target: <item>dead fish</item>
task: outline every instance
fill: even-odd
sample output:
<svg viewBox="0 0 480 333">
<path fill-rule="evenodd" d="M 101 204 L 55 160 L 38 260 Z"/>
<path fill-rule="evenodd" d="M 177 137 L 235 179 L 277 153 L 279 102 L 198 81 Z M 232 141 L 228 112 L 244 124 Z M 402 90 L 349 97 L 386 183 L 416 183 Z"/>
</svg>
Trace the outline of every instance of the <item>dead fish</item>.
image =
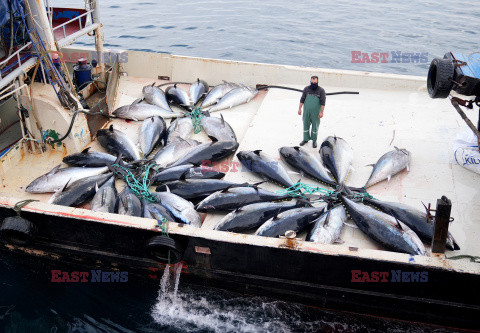
<svg viewBox="0 0 480 333">
<path fill-rule="evenodd" d="M 123 106 L 116 109 L 113 113 L 113 115 L 119 118 L 131 120 L 136 121 L 141 121 L 154 116 L 159 116 L 165 119 L 170 118 L 176 118 L 183 117 L 185 113 L 167 110 L 155 105 L 141 103 L 139 98 L 130 105 Z"/>
<path fill-rule="evenodd" d="M 152 159 L 162 168 L 170 167 L 174 163 L 185 156 L 185 155 L 194 150 L 201 144 L 200 142 L 192 139 L 184 140 L 182 139 L 175 142 L 170 143 L 158 151 Z"/>
<path fill-rule="evenodd" d="M 166 143 L 167 145 L 174 142 L 181 140 L 181 139 L 186 140 L 190 138 L 194 134 L 194 130 L 192 120 L 190 117 L 186 117 L 177 119 L 171 122 L 166 134 L 167 138 L 166 139 Z"/>
<path fill-rule="evenodd" d="M 208 109 L 208 111 L 212 112 L 231 108 L 242 104 L 247 103 L 251 100 L 258 94 L 258 90 L 249 87 L 243 86 L 238 88 L 234 88 L 221 98 L 215 105 Z"/>
<path fill-rule="evenodd" d="M 144 87 L 143 87 L 142 91 L 144 96 L 145 101 L 150 104 L 155 105 L 165 110 L 173 112 L 171 109 L 166 97 L 164 91 L 158 87 L 155 86 L 155 83 L 152 83 L 152 85 L 148 85 Z"/>
<path fill-rule="evenodd" d="M 102 129 L 97 131 L 97 138 L 102 147 L 106 149 L 110 153 L 116 156 L 122 155 L 125 159 L 131 161 L 135 161 L 140 159 L 140 153 L 137 147 L 129 137 L 124 133 L 120 131 L 113 128 L 113 124 L 107 129 Z"/>
<path fill-rule="evenodd" d="M 98 182 L 96 185 L 96 192 L 90 204 L 90 209 L 93 211 L 102 212 L 115 213 L 118 198 L 118 194 L 115 185 L 115 177 L 111 177 L 111 178 L 104 183 L 104 184 L 99 187 Z"/>
<path fill-rule="evenodd" d="M 72 154 L 67 156 L 63 158 L 63 162 L 69 166 L 84 167 L 101 167 L 106 166 L 115 162 L 116 158 L 115 156 L 102 152 L 90 151 L 91 147 L 87 147 L 79 153 Z"/>
<path fill-rule="evenodd" d="M 120 194 L 118 198 L 118 214 L 132 216 L 142 217 L 142 204 L 139 198 L 132 192 L 128 186 L 125 186 L 124 190 Z"/>
<path fill-rule="evenodd" d="M 410 152 L 405 149 L 400 149 L 395 146 L 395 150 L 386 153 L 380 157 L 377 163 L 369 165 L 374 167 L 373 168 L 372 172 L 364 187 L 366 188 L 371 186 L 386 179 L 390 181 L 391 177 L 406 169 L 409 171 L 410 157 Z"/>
<path fill-rule="evenodd" d="M 203 129 L 207 134 L 208 136 L 213 137 L 218 141 L 237 141 L 236 135 L 234 131 L 230 125 L 225 121 L 222 114 L 220 114 L 220 118 L 208 116 L 203 116 L 201 120 L 201 125 Z"/>
<path fill-rule="evenodd" d="M 198 79 L 197 80 L 197 81 L 190 86 L 190 98 L 192 105 L 195 105 L 205 93 L 209 90 L 209 86 L 208 85 L 205 81 Z"/>
<path fill-rule="evenodd" d="M 165 122 L 162 117 L 155 116 L 147 119 L 143 121 L 140 131 L 140 136 L 139 140 L 141 149 L 146 158 L 164 138 L 166 133 L 166 126 Z"/>
<path fill-rule="evenodd" d="M 213 88 L 207 95 L 203 101 L 201 105 L 201 108 L 205 108 L 207 107 L 215 104 L 223 97 L 229 92 L 234 89 L 239 87 L 238 85 L 234 83 L 225 82 L 223 83 L 218 85 Z"/>
<path fill-rule="evenodd" d="M 316 220 L 312 223 L 313 226 L 305 240 L 323 244 L 343 243 L 340 237 L 344 224 L 347 220 L 347 216 L 344 207 L 341 205 L 337 205 L 324 213 Z"/>
<path fill-rule="evenodd" d="M 168 101 L 175 104 L 186 107 L 190 107 L 192 104 L 189 95 L 183 90 L 179 88 L 178 89 L 176 84 L 172 85 L 174 86 L 169 86 L 165 91 L 166 96 Z"/>
<path fill-rule="evenodd" d="M 342 184 L 346 179 L 351 170 L 354 156 L 353 151 L 349 144 L 342 138 L 334 136 L 329 136 L 323 141 L 319 150 L 323 163 L 330 171 L 338 184 Z"/>
</svg>

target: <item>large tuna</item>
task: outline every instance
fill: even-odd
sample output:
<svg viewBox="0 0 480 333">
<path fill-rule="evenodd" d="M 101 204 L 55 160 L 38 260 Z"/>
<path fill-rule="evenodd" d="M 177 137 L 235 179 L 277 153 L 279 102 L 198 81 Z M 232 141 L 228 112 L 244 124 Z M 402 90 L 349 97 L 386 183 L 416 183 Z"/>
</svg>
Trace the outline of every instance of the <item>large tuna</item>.
<svg viewBox="0 0 480 333">
<path fill-rule="evenodd" d="M 258 90 L 249 87 L 244 86 L 237 88 L 233 89 L 220 99 L 215 105 L 208 109 L 211 112 L 232 108 L 232 107 L 243 104 L 248 102 L 256 96 L 258 92 Z"/>
<path fill-rule="evenodd" d="M 386 179 L 390 181 L 391 177 L 398 173 L 404 169 L 409 170 L 410 158 L 410 153 L 405 149 L 400 149 L 395 146 L 395 150 L 386 153 L 380 157 L 376 164 L 370 165 L 374 167 L 373 168 L 372 172 L 364 187 L 366 188 L 371 186 Z"/>
<path fill-rule="evenodd" d="M 223 83 L 218 85 L 213 88 L 207 95 L 203 101 L 201 105 L 201 108 L 205 108 L 207 107 L 215 104 L 223 97 L 229 92 L 234 89 L 239 87 L 238 85 L 234 83 L 225 82 Z"/>
<path fill-rule="evenodd" d="M 97 184 L 96 192 L 90 204 L 90 209 L 94 211 L 101 212 L 115 213 L 118 199 L 118 195 L 115 186 L 115 177 L 111 177 L 111 178 L 98 188 L 99 185 Z"/>
<path fill-rule="evenodd" d="M 192 164 L 187 164 L 174 167 L 167 168 L 159 170 L 151 179 L 151 184 L 158 184 L 176 180 L 179 180 L 180 178 L 189 179 L 220 179 L 224 177 L 225 173 L 217 171 L 212 168 L 201 166 L 195 166 Z"/>
<path fill-rule="evenodd" d="M 197 147 L 172 164 L 172 166 L 176 166 L 186 164 L 194 164 L 198 165 L 207 163 L 221 160 L 229 156 L 235 152 L 239 145 L 236 141 L 213 141 L 201 144 Z M 215 137 L 210 139 L 215 140 Z"/>
<path fill-rule="evenodd" d="M 355 202 L 340 194 L 341 199 L 345 206 L 346 210 L 360 230 L 366 234 L 372 239 L 379 243 L 386 248 L 393 251 L 406 253 L 414 255 L 426 255 L 426 251 L 424 246 L 417 234 L 413 231 L 405 224 L 394 217 L 369 206 L 364 204 Z"/>
<path fill-rule="evenodd" d="M 115 156 L 107 153 L 101 152 L 90 151 L 91 147 L 86 147 L 82 152 L 69 155 L 63 158 L 63 162 L 70 166 L 83 167 L 101 167 L 106 166 L 115 162 L 116 158 Z"/>
<path fill-rule="evenodd" d="M 165 168 L 170 166 L 178 160 L 193 150 L 195 150 L 201 143 L 198 141 L 190 139 L 188 140 L 183 140 L 183 139 L 172 143 L 164 147 L 157 152 L 153 158 L 153 159 L 161 168 Z"/>
<path fill-rule="evenodd" d="M 307 241 L 310 241 L 323 244 L 332 244 L 336 242 L 343 243 L 340 238 L 340 235 L 342 231 L 344 224 L 347 220 L 347 216 L 344 208 L 342 205 L 338 205 L 324 213 L 318 219 L 313 222 L 313 226 L 306 238 Z"/>
<path fill-rule="evenodd" d="M 80 179 L 72 183 L 60 190 L 55 193 L 50 200 L 49 203 L 51 203 L 59 205 L 75 207 L 83 203 L 94 196 L 97 186 L 102 186 L 109 178 L 113 176 L 112 172 L 107 174 L 104 174 Z"/>
<path fill-rule="evenodd" d="M 301 172 L 302 175 L 313 179 L 317 181 L 333 187 L 335 187 L 335 181 L 329 172 L 327 168 L 323 165 L 321 161 L 312 154 L 303 148 L 297 146 L 295 147 L 283 147 L 279 149 L 279 153 L 283 160 L 294 168 Z"/>
<path fill-rule="evenodd" d="M 206 116 L 202 117 L 201 121 L 201 125 L 203 129 L 207 134 L 208 136 L 213 137 L 218 141 L 237 141 L 236 135 L 234 131 L 230 125 L 225 121 L 222 114 L 220 114 L 220 118 L 216 117 Z"/>
<path fill-rule="evenodd" d="M 269 219 L 282 212 L 290 209 L 297 208 L 304 204 L 301 202 L 260 202 L 246 205 L 236 209 L 228 214 L 223 218 L 214 226 L 214 230 L 237 232 L 247 231 L 249 230 L 256 229 Z"/>
<path fill-rule="evenodd" d="M 98 167 L 94 168 L 80 167 L 74 167 L 62 168 L 58 165 L 48 173 L 39 177 L 34 180 L 26 187 L 25 191 L 31 193 L 45 193 L 54 192 L 64 188 L 68 182 L 70 186 L 74 182 L 80 179 L 96 176 L 104 173 L 108 171 L 108 167 Z"/>
<path fill-rule="evenodd" d="M 185 113 L 179 112 L 174 112 L 170 110 L 167 110 L 155 105 L 141 103 L 139 98 L 130 105 L 123 106 L 116 109 L 113 113 L 113 115 L 119 118 L 132 120 L 137 121 L 141 121 L 154 116 L 159 116 L 165 119 L 168 118 L 174 118 L 183 117 Z"/>
<path fill-rule="evenodd" d="M 146 218 L 150 218 L 158 220 L 156 221 L 162 221 L 164 218 L 168 221 L 175 221 L 174 217 L 167 208 L 160 204 L 155 202 L 150 202 L 146 199 L 142 200 L 143 210 L 143 217 Z"/>
<path fill-rule="evenodd" d="M 291 200 L 290 196 L 269 191 L 259 188 L 255 185 L 248 187 L 230 187 L 212 194 L 207 197 L 197 205 L 197 211 L 212 211 L 217 210 L 222 211 L 233 210 L 246 205 L 261 202 L 269 202 L 274 201 Z"/>
<path fill-rule="evenodd" d="M 283 166 L 282 166 L 278 160 L 276 160 L 259 150 L 254 151 L 242 151 L 237 153 L 237 157 L 244 167 L 262 177 L 263 179 L 284 187 L 290 187 L 294 185 L 294 183 Z"/>
<path fill-rule="evenodd" d="M 281 213 L 270 219 L 260 226 L 254 235 L 269 237 L 277 237 L 284 234 L 290 230 L 295 231 L 297 234 L 308 229 L 309 225 L 324 212 L 327 204 L 323 204 L 318 207 L 304 207 L 291 209 Z"/>
<path fill-rule="evenodd" d="M 165 137 L 166 131 L 166 126 L 165 122 L 162 117 L 155 116 L 147 119 L 143 121 L 140 131 L 140 136 L 139 140 L 141 149 L 145 157 L 147 157 L 161 141 Z"/>
<path fill-rule="evenodd" d="M 248 183 L 239 184 L 232 182 L 219 179 L 183 179 L 175 181 L 171 181 L 157 187 L 155 191 L 164 191 L 168 190 L 172 193 L 177 195 L 185 199 L 202 199 L 206 197 L 215 192 L 229 188 L 234 187 L 241 187 L 248 186 Z"/>
<path fill-rule="evenodd" d="M 106 149 L 110 153 L 116 156 L 122 155 L 126 160 L 134 161 L 140 159 L 140 153 L 138 149 L 132 140 L 124 133 L 120 131 L 113 128 L 112 124 L 108 129 L 104 129 L 98 130 L 97 134 L 97 138 L 102 147 Z"/>
<path fill-rule="evenodd" d="M 209 86 L 208 85 L 205 81 L 198 79 L 197 80 L 197 81 L 190 86 L 190 91 L 189 89 L 190 95 L 190 99 L 192 104 L 195 105 L 200 99 L 209 90 Z"/>
<path fill-rule="evenodd" d="M 166 144 L 169 144 L 181 140 L 186 140 L 190 138 L 193 134 L 194 130 L 192 120 L 190 117 L 180 118 L 172 121 L 167 131 L 167 135 Z"/>
<path fill-rule="evenodd" d="M 155 194 L 158 199 L 158 202 L 168 210 L 175 218 L 179 222 L 191 225 L 197 227 L 201 227 L 201 217 L 196 211 L 192 203 L 172 193 L 168 192 L 157 192 L 153 194 Z"/>
<path fill-rule="evenodd" d="M 165 92 L 167 99 L 170 103 L 172 103 L 185 107 L 190 107 L 192 104 L 189 95 L 183 90 L 179 88 L 178 89 L 176 84 L 168 87 Z"/>
<path fill-rule="evenodd" d="M 124 190 L 120 194 L 118 198 L 118 214 L 133 216 L 142 217 L 142 204 L 139 198 L 132 192 L 128 186 L 125 186 Z"/>
<path fill-rule="evenodd" d="M 319 152 L 321 156 L 323 162 L 325 166 L 329 169 L 337 183 L 340 184 L 344 182 L 352 168 L 353 158 L 354 156 L 353 151 L 349 144 L 343 139 L 339 137 L 333 136 L 335 137 L 329 136 L 322 143 Z"/>
<path fill-rule="evenodd" d="M 148 85 L 144 87 L 143 87 L 142 91 L 144 96 L 145 101 L 150 104 L 155 105 L 163 109 L 168 111 L 173 112 L 171 109 L 166 97 L 164 91 L 160 89 L 161 88 L 155 86 L 155 83 L 151 84 L 153 85 Z"/>
<path fill-rule="evenodd" d="M 393 202 L 387 202 L 375 199 L 365 198 L 364 202 L 394 217 L 404 223 L 410 228 L 422 239 L 430 243 L 432 242 L 434 230 L 434 220 L 429 220 L 426 213 L 406 204 Z M 459 250 L 460 248 L 450 233 L 449 232 L 447 240 L 447 247 L 451 250 Z"/>
</svg>

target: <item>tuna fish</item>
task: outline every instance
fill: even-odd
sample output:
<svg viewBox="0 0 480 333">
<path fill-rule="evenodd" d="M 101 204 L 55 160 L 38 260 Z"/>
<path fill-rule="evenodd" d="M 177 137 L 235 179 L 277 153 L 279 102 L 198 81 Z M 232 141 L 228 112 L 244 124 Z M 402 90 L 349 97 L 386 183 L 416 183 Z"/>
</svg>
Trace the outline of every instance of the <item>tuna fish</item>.
<svg viewBox="0 0 480 333">
<path fill-rule="evenodd" d="M 158 203 L 152 202 L 150 202 L 146 200 L 142 200 L 143 210 L 143 217 L 146 218 L 150 218 L 158 220 L 156 221 L 160 221 L 164 218 L 168 221 L 175 221 L 175 219 L 173 215 L 169 212 L 169 210 L 162 205 Z"/>
<path fill-rule="evenodd" d="M 270 219 L 260 226 L 254 235 L 269 237 L 277 237 L 284 234 L 290 230 L 295 231 L 297 234 L 308 229 L 309 225 L 323 213 L 327 204 L 323 204 L 318 207 L 304 207 L 291 209 L 281 213 Z"/>
<path fill-rule="evenodd" d="M 70 184 L 62 189 L 56 192 L 51 198 L 49 202 L 58 205 L 69 206 L 74 207 L 79 205 L 83 203 L 87 200 L 93 197 L 98 186 L 102 186 L 109 178 L 113 176 L 113 173 L 109 173 L 80 179 L 75 181 Z"/>
<path fill-rule="evenodd" d="M 405 149 L 400 149 L 395 146 L 395 150 L 386 153 L 378 160 L 376 164 L 372 164 L 373 168 L 372 172 L 370 176 L 365 185 L 365 188 L 369 187 L 373 185 L 386 179 L 390 181 L 391 177 L 398 173 L 404 169 L 408 169 L 406 170 L 409 171 L 410 158 L 410 153 Z"/>
<path fill-rule="evenodd" d="M 237 232 L 241 232 L 256 229 L 261 226 L 264 222 L 278 214 L 287 210 L 300 207 L 298 206 L 304 203 L 292 202 L 261 202 L 259 203 L 249 204 L 234 210 L 228 214 L 215 225 L 214 230 Z"/>
<path fill-rule="evenodd" d="M 201 121 L 202 129 L 206 132 L 208 136 L 213 137 L 218 141 L 237 141 L 236 135 L 234 131 L 230 125 L 225 121 L 221 113 L 221 118 L 206 116 L 202 117 Z"/>
<path fill-rule="evenodd" d="M 26 188 L 26 192 L 31 193 L 44 193 L 55 192 L 64 188 L 67 183 L 71 184 L 77 180 L 102 174 L 108 171 L 108 167 L 98 167 L 94 168 L 78 167 L 74 167 L 62 168 L 58 165 L 48 173 L 37 178 L 30 183 Z"/>
<path fill-rule="evenodd" d="M 176 166 L 186 164 L 194 164 L 198 165 L 203 163 L 206 161 L 212 162 L 221 160 L 229 156 L 235 152 L 238 147 L 239 143 L 232 141 L 214 141 L 201 144 L 197 147 L 172 164 L 172 166 Z M 215 137 L 210 139 L 215 140 Z"/>
<path fill-rule="evenodd" d="M 106 166 L 115 162 L 116 157 L 110 154 L 105 153 L 101 152 L 90 151 L 91 147 L 86 147 L 82 152 L 69 155 L 63 158 L 64 163 L 70 166 L 83 167 L 101 167 Z"/>
<path fill-rule="evenodd" d="M 364 202 L 394 217 L 404 223 L 416 233 L 423 240 L 431 243 L 434 231 L 434 220 L 429 221 L 426 213 L 408 205 L 401 203 L 391 202 L 387 202 L 373 199 L 365 198 Z M 447 247 L 451 250 L 459 250 L 460 248 L 450 233 L 449 232 L 447 240 Z"/>
<path fill-rule="evenodd" d="M 184 107 L 190 107 L 192 104 L 189 95 L 183 90 L 179 88 L 178 89 L 176 83 L 174 86 L 170 86 L 166 89 L 165 93 L 168 101 Z"/>
<path fill-rule="evenodd" d="M 317 181 L 333 187 L 335 187 L 335 181 L 327 169 L 320 160 L 303 148 L 296 146 L 298 147 L 283 147 L 279 149 L 280 156 L 284 159 L 283 160 L 294 168 L 301 172 L 303 176 L 311 178 Z"/>
<path fill-rule="evenodd" d="M 132 120 L 137 121 L 141 121 L 154 116 L 159 116 L 165 119 L 170 118 L 176 118 L 183 117 L 185 113 L 179 112 L 174 112 L 170 110 L 167 110 L 155 105 L 141 103 L 139 98 L 130 105 L 123 106 L 116 109 L 113 113 L 113 115 L 119 118 Z"/>
<path fill-rule="evenodd" d="M 164 91 L 160 89 L 161 88 L 155 86 L 155 82 L 151 85 L 144 86 L 142 91 L 144 96 L 145 101 L 150 104 L 155 105 L 163 109 L 168 111 L 173 112 L 171 109 L 166 97 Z"/>
<path fill-rule="evenodd" d="M 197 211 L 215 211 L 213 210 L 223 211 L 234 210 L 240 207 L 254 203 L 288 200 L 292 198 L 285 194 L 281 194 L 269 191 L 259 188 L 255 185 L 248 187 L 230 187 L 212 194 L 207 197 L 197 205 Z"/>
<path fill-rule="evenodd" d="M 193 130 L 193 125 L 192 120 L 189 116 L 184 118 L 180 118 L 172 121 L 167 131 L 167 137 L 166 144 L 170 144 L 170 143 L 178 141 L 182 139 L 185 140 L 189 139 L 193 134 L 194 128 Z"/>
<path fill-rule="evenodd" d="M 416 255 L 426 255 L 426 251 L 424 246 L 417 234 L 413 231 L 405 224 L 394 217 L 362 203 L 358 203 L 351 200 L 340 194 L 340 197 L 345 206 L 346 210 L 360 230 L 389 250 Z"/>
<path fill-rule="evenodd" d="M 269 181 L 281 186 L 286 187 L 290 187 L 294 185 L 294 183 L 291 179 L 284 167 L 281 165 L 279 161 L 272 158 L 264 153 L 260 150 L 253 151 L 242 151 L 237 153 L 237 157 L 242 164 L 244 166 L 249 170 L 257 174 L 265 180 Z"/>
<path fill-rule="evenodd" d="M 155 195 L 157 196 L 159 203 L 163 206 L 175 217 L 176 221 L 187 224 L 197 227 L 201 227 L 201 217 L 196 211 L 192 203 L 174 194 L 167 191 L 168 192 L 156 192 Z"/>
<path fill-rule="evenodd" d="M 177 195 L 185 199 L 202 199 L 206 197 L 215 192 L 226 189 L 232 187 L 237 187 L 248 186 L 248 183 L 240 184 L 223 180 L 217 179 L 184 179 L 166 183 L 157 187 L 155 191 L 164 191 L 168 190 L 172 193 Z"/>
<path fill-rule="evenodd" d="M 192 164 L 187 164 L 174 167 L 163 169 L 157 172 L 151 179 L 151 184 L 158 184 L 176 180 L 178 180 L 183 177 L 185 179 L 220 179 L 224 177 L 225 173 L 217 171 L 212 168 L 201 166 L 195 166 Z"/>
<path fill-rule="evenodd" d="M 115 187 L 115 177 L 112 177 L 104 183 L 99 189 L 97 182 L 96 192 L 90 204 L 90 209 L 94 211 L 101 212 L 115 213 L 118 197 L 117 191 Z"/>
<path fill-rule="evenodd" d="M 207 110 L 212 112 L 231 108 L 248 102 L 256 96 L 258 92 L 258 90 L 249 87 L 243 86 L 231 90 L 218 101 L 217 104 Z"/>
<path fill-rule="evenodd" d="M 344 182 L 352 168 L 353 157 L 354 157 L 353 151 L 349 144 L 343 139 L 339 137 L 333 136 L 335 137 L 329 136 L 322 143 L 319 152 L 323 161 L 324 165 L 329 169 L 337 183 L 340 184 Z"/>
<path fill-rule="evenodd" d="M 223 190 L 227 188 L 234 187 L 248 186 L 248 183 L 239 184 L 219 179 L 183 179 L 166 183 L 157 187 L 156 191 L 166 191 L 167 189 L 171 192 L 185 199 L 202 199 L 206 197 L 215 192 Z"/>
<path fill-rule="evenodd" d="M 120 131 L 113 128 L 112 124 L 108 129 L 104 129 L 98 130 L 97 134 L 97 138 L 102 147 L 106 149 L 110 153 L 116 156 L 122 155 L 126 160 L 134 161 L 140 159 L 140 153 L 138 149 L 131 139 L 124 133 Z"/>
<path fill-rule="evenodd" d="M 344 224 L 347 220 L 347 216 L 344 208 L 342 205 L 338 205 L 322 214 L 318 219 L 313 222 L 313 226 L 306 238 L 307 241 L 310 241 L 323 244 L 343 243 L 340 237 Z"/>
<path fill-rule="evenodd" d="M 139 140 L 141 149 L 145 157 L 149 155 L 165 136 L 166 132 L 166 125 L 164 120 L 160 117 L 155 116 L 147 119 L 143 121 L 140 131 L 140 136 Z"/>
<path fill-rule="evenodd" d="M 125 186 L 124 190 L 120 194 L 118 198 L 118 214 L 133 216 L 142 217 L 142 204 L 139 198 L 132 192 L 128 186 Z"/>
<path fill-rule="evenodd" d="M 170 166 L 178 160 L 193 150 L 197 149 L 197 148 L 201 143 L 198 141 L 190 139 L 188 140 L 183 140 L 182 140 L 172 143 L 164 147 L 157 152 L 153 158 L 153 159 L 160 167 L 165 168 Z"/>
<path fill-rule="evenodd" d="M 193 105 L 197 104 L 197 103 L 204 94 L 206 94 L 209 89 L 209 88 L 208 84 L 204 81 L 199 79 L 197 79 L 197 81 L 190 86 L 190 99 Z"/>
<path fill-rule="evenodd" d="M 234 83 L 225 82 L 219 85 L 218 85 L 211 90 L 207 95 L 201 105 L 201 108 L 205 108 L 207 107 L 215 104 L 223 97 L 229 92 L 234 89 L 239 87 L 238 85 Z"/>
</svg>

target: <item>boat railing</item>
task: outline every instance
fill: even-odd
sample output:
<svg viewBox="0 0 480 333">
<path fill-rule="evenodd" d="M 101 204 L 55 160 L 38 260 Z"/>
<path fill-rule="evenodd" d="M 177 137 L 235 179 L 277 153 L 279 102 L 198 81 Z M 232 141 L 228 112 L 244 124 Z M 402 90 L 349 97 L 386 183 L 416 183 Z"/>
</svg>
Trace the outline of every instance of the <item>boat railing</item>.
<svg viewBox="0 0 480 333">
<path fill-rule="evenodd" d="M 79 29 L 81 30 L 87 26 L 89 24 L 85 24 L 85 27 L 82 27 L 82 22 L 81 18 L 90 14 L 94 11 L 93 10 L 89 10 L 84 13 L 64 23 L 53 28 L 53 31 L 57 30 L 61 28 L 63 29 L 64 38 L 68 37 L 67 36 L 65 27 L 71 23 L 72 23 L 77 20 L 78 20 L 79 24 Z"/>
<path fill-rule="evenodd" d="M 3 78 L 2 72 L 3 73 L 10 71 L 9 70 L 13 68 L 14 68 L 17 64 L 19 68 L 22 64 L 22 61 L 27 60 L 21 58 L 20 53 L 26 49 L 31 46 L 32 42 L 29 42 L 15 52 L 10 56 L 4 60 L 0 62 L 0 69 L 4 65 L 10 62 L 12 59 L 17 58 L 17 60 L 13 63 L 8 66 L 1 71 L 0 72 L 0 80 L 4 79 Z"/>
</svg>

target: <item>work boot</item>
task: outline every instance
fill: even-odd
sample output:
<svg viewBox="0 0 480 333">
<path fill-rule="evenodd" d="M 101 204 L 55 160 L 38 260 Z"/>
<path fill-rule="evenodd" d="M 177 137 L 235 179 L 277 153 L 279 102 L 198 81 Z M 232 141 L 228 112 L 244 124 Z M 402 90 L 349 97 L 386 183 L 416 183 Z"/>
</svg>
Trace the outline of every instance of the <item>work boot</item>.
<svg viewBox="0 0 480 333">
<path fill-rule="evenodd" d="M 317 148 L 317 143 L 315 142 L 313 142 L 312 145 L 313 148 Z"/>
<path fill-rule="evenodd" d="M 308 141 L 303 140 L 298 144 L 301 146 L 305 145 L 307 142 Z"/>
</svg>

